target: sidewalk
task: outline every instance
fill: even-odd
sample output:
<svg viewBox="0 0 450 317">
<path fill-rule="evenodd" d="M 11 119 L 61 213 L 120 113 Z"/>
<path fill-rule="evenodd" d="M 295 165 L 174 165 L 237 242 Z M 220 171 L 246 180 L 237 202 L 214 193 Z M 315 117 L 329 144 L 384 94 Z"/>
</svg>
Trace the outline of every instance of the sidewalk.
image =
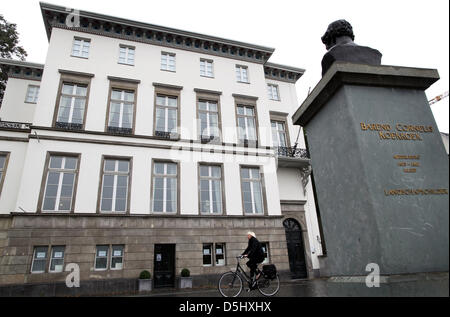
<svg viewBox="0 0 450 317">
<path fill-rule="evenodd" d="M 379 287 L 366 287 L 365 280 L 358 277 L 345 277 L 323 278 L 308 280 L 295 280 L 281 283 L 280 290 L 275 297 L 426 297 L 430 296 L 435 297 L 449 297 L 449 275 L 447 271 L 440 273 L 428 273 L 401 275 L 381 277 Z M 222 297 L 216 287 L 209 288 L 177 289 L 157 289 L 147 294 L 132 295 L 132 296 L 147 297 Z M 243 290 L 240 297 L 263 297 L 257 290 L 249 292 Z"/>
</svg>

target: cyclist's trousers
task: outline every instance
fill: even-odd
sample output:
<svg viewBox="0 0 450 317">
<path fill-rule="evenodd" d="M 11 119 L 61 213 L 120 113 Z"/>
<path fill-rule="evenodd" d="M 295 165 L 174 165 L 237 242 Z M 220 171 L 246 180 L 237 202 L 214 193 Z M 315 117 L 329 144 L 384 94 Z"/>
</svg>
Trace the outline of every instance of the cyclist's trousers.
<svg viewBox="0 0 450 317">
<path fill-rule="evenodd" d="M 260 259 L 249 259 L 249 260 L 246 264 L 250 269 L 250 276 L 252 279 L 256 271 L 257 265 L 262 262 Z"/>
</svg>

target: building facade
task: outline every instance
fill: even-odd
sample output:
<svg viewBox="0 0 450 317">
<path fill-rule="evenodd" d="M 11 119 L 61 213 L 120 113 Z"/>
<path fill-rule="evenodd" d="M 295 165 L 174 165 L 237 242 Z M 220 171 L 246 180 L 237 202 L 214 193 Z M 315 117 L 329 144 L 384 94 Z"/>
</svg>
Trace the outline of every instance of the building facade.
<svg viewBox="0 0 450 317">
<path fill-rule="evenodd" d="M 216 284 L 218 275 L 235 266 L 236 258 L 247 247 L 246 231 L 254 231 L 266 250 L 266 262 L 275 263 L 284 278 L 311 278 L 318 275 L 318 258 L 322 253 L 319 225 L 309 173 L 310 167 L 302 133 L 292 124 L 291 115 L 298 107 L 295 84 L 305 70 L 267 62 L 275 49 L 225 39 L 41 3 L 41 8 L 49 43 L 45 64 L 0 60 L 2 70 L 8 73 L 8 82 L 0 112 L 0 286 L 52 284 L 64 294 L 67 264 L 74 263 L 80 267 L 81 286 L 103 281 L 118 291 L 132 289 L 142 269 L 151 272 L 155 287 L 174 286 L 182 268 L 190 269 L 195 285 Z"/>
</svg>

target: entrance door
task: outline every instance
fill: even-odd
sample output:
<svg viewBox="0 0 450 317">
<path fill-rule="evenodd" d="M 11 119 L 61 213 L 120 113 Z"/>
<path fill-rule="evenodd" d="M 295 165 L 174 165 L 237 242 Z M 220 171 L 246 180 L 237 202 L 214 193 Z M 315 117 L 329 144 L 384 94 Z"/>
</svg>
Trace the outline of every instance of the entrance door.
<svg viewBox="0 0 450 317">
<path fill-rule="evenodd" d="M 305 258 L 304 247 L 302 232 L 300 225 L 296 220 L 289 218 L 283 221 L 283 225 L 285 229 L 289 261 L 291 276 L 293 279 L 298 278 L 307 278 L 307 271 Z"/>
<path fill-rule="evenodd" d="M 155 244 L 154 251 L 154 288 L 167 287 L 175 287 L 175 244 Z"/>
</svg>

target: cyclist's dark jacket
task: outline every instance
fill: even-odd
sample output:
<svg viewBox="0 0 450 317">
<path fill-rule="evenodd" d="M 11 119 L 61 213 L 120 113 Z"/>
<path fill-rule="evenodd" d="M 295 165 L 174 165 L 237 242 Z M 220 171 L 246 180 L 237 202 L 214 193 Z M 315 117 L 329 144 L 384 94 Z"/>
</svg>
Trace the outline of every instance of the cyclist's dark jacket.
<svg viewBox="0 0 450 317">
<path fill-rule="evenodd" d="M 249 240 L 247 249 L 242 253 L 242 255 L 247 254 L 248 258 L 251 260 L 253 260 L 258 263 L 263 261 L 264 259 L 264 253 L 261 244 L 256 238 L 252 236 Z"/>
</svg>

